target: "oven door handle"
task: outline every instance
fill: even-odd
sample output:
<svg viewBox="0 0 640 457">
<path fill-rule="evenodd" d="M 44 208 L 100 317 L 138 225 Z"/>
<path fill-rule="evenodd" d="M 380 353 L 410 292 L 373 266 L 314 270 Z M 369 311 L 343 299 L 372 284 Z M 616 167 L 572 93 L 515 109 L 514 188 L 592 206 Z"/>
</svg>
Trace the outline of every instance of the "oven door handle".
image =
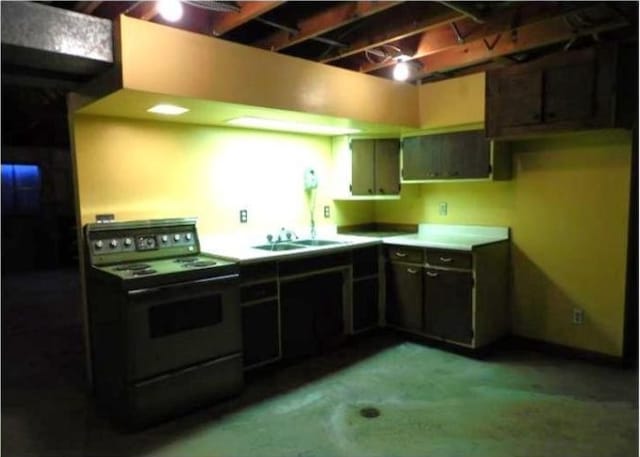
<svg viewBox="0 0 640 457">
<path fill-rule="evenodd" d="M 239 274 L 232 274 L 184 282 L 170 284 L 170 285 L 147 288 L 135 289 L 127 291 L 128 296 L 139 296 L 156 293 L 160 293 L 163 291 L 179 288 L 183 286 L 190 286 L 190 287 L 198 285 L 214 285 L 233 282 L 239 278 Z"/>
</svg>

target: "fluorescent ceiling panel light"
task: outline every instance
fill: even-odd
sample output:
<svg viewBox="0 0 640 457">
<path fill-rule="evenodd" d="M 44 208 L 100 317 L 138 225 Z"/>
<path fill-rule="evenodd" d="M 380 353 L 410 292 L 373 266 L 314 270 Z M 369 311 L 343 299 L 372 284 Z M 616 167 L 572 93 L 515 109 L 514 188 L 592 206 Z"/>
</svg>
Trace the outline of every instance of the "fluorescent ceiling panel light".
<svg viewBox="0 0 640 457">
<path fill-rule="evenodd" d="M 279 120 L 251 117 L 239 117 L 227 121 L 227 124 L 235 126 L 291 132 L 304 133 L 323 135 L 339 135 L 359 133 L 362 130 L 350 128 L 301 123 L 290 121 Z"/>
<path fill-rule="evenodd" d="M 152 113 L 166 115 L 180 115 L 190 110 L 189 109 L 182 107 L 174 105 L 168 104 L 158 104 L 148 109 L 147 111 Z"/>
</svg>

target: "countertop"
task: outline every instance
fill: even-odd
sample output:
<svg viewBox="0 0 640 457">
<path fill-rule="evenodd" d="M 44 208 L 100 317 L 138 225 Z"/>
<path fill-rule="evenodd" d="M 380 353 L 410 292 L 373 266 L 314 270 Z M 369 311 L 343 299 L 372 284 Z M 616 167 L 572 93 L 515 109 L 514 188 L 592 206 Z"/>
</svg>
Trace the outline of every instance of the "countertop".
<svg viewBox="0 0 640 457">
<path fill-rule="evenodd" d="M 417 233 L 400 235 L 392 233 L 388 236 L 384 234 L 371 232 L 373 236 L 353 235 L 330 233 L 319 233 L 317 238 L 323 240 L 339 241 L 339 245 L 319 246 L 311 246 L 298 249 L 283 251 L 269 251 L 251 247 L 266 243 L 229 236 L 223 237 L 217 236 L 200 236 L 201 251 L 242 263 L 251 263 L 266 260 L 274 260 L 291 259 L 321 253 L 338 252 L 359 247 L 372 246 L 379 244 L 389 244 L 430 248 L 437 248 L 470 251 L 479 246 L 509 240 L 509 227 L 499 227 L 462 225 L 420 224 Z M 290 242 L 295 243 L 295 239 Z"/>
</svg>

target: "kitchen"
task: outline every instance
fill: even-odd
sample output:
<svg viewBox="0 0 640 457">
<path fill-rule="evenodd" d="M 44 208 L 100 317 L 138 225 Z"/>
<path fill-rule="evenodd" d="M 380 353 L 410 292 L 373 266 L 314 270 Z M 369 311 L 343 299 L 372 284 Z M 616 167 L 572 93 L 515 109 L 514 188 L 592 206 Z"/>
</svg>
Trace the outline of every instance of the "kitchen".
<svg viewBox="0 0 640 457">
<path fill-rule="evenodd" d="M 254 110 L 282 117 L 282 110 L 306 113 L 291 115 L 307 122 L 331 114 L 328 123 L 347 123 L 381 138 L 419 132 L 437 133 L 482 128 L 485 121 L 485 73 L 481 73 L 419 86 L 402 86 L 327 69 L 326 81 L 310 79 L 306 62 L 283 63 L 287 58 L 273 55 L 273 62 L 256 51 L 122 17 L 122 89 L 94 103 L 78 106 L 72 122 L 79 219 L 83 224 L 95 222 L 97 215 L 114 214 L 117 221 L 195 217 L 203 251 L 221 255 L 218 239 L 260 244 L 283 227 L 294 230 L 299 237 L 308 237 L 310 199 L 302 184 L 305 170 L 313 167 L 318 177 L 314 208 L 318 232 L 324 235 L 339 227 L 373 224 L 437 224 L 506 227 L 510 228 L 511 268 L 510 332 L 523 338 L 591 353 L 604 359 L 623 358 L 627 255 L 632 159 L 632 136 L 630 130 L 588 130 L 509 141 L 512 179 L 401 185 L 399 198 L 359 199 L 336 198 L 336 140 L 326 136 L 240 129 L 202 121 L 207 116 L 220 120 L 236 115 L 239 105 L 272 106 L 276 111 Z M 144 110 L 158 101 L 189 107 L 185 120 L 159 121 Z M 238 62 L 241 68 L 216 64 L 201 65 L 213 56 Z M 584 310 L 584 323 L 577 325 L 571 321 L 574 307 Z M 278 82 L 282 67 L 290 70 L 286 83 Z M 240 223 L 239 211 L 246 210 L 247 223 Z M 251 76 L 259 73 L 264 76 L 259 82 Z M 161 48 L 166 55 L 152 51 Z"/>
</svg>

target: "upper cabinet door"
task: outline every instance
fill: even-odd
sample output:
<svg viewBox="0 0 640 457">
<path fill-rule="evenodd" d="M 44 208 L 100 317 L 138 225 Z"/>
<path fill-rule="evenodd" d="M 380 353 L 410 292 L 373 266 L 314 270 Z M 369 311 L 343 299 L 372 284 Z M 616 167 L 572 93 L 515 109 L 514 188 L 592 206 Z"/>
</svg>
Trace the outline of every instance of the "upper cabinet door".
<svg viewBox="0 0 640 457">
<path fill-rule="evenodd" d="M 374 154 L 375 140 L 371 139 L 360 139 L 351 141 L 351 159 L 352 163 L 351 168 L 351 191 L 352 195 L 373 195 L 375 192 L 375 186 L 373 170 L 374 170 Z"/>
<path fill-rule="evenodd" d="M 400 144 L 398 139 L 381 139 L 375 141 L 374 166 L 374 171 L 375 193 L 382 195 L 389 194 L 397 194 L 400 189 L 399 164 L 399 158 Z"/>
<path fill-rule="evenodd" d="M 403 140 L 403 166 L 402 175 L 404 180 L 417 180 L 442 179 L 442 161 L 443 147 L 445 143 L 444 135 L 438 134 L 436 135 L 429 135 L 407 138 Z"/>
<path fill-rule="evenodd" d="M 503 127 L 522 126 L 541 123 L 542 117 L 542 100 L 543 80 L 541 71 L 523 72 L 511 72 L 507 71 L 502 74 L 487 79 L 487 107 L 492 109 L 493 113 L 489 119 L 493 121 L 498 125 Z"/>
<path fill-rule="evenodd" d="M 490 174 L 490 154 L 489 141 L 486 139 L 482 130 L 466 131 L 453 133 L 444 136 L 445 143 L 443 149 L 446 153 L 442 154 L 443 164 L 443 177 L 449 179 L 460 179 L 487 178 Z"/>
<path fill-rule="evenodd" d="M 587 121 L 595 115 L 595 60 L 589 62 L 546 69 L 544 76 L 544 121 L 548 123 L 555 122 L 578 121 Z"/>
</svg>

